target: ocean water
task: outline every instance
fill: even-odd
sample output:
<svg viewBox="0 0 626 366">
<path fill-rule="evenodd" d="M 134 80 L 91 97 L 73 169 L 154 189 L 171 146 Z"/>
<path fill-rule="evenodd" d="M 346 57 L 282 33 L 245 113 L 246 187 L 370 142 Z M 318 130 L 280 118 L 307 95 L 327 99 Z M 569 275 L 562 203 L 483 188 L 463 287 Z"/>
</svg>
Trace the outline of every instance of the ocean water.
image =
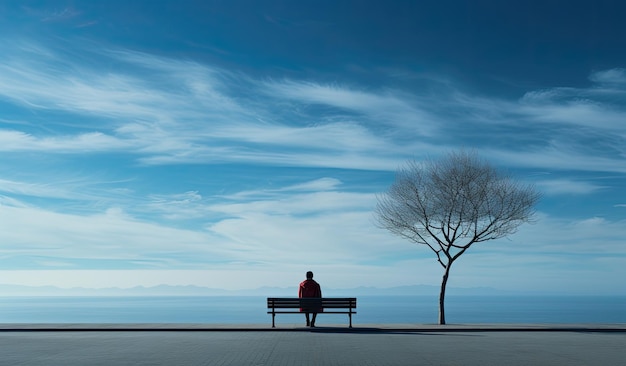
<svg viewBox="0 0 626 366">
<path fill-rule="evenodd" d="M 270 324 L 272 316 L 267 314 L 265 297 L 244 296 L 186 297 L 69 297 L 0 297 L 0 323 L 191 323 Z M 448 324 L 485 323 L 626 323 L 626 296 L 613 297 L 569 296 L 451 296 L 446 299 L 446 316 Z M 404 296 L 388 297 L 365 296 L 357 298 L 357 314 L 353 316 L 353 324 L 387 323 L 407 323 L 430 324 L 437 322 L 438 300 L 436 296 Z M 318 317 L 318 324 L 347 324 L 347 315 L 323 314 Z M 303 321 L 303 315 L 279 315 L 275 318 L 278 324 L 293 324 Z"/>
</svg>

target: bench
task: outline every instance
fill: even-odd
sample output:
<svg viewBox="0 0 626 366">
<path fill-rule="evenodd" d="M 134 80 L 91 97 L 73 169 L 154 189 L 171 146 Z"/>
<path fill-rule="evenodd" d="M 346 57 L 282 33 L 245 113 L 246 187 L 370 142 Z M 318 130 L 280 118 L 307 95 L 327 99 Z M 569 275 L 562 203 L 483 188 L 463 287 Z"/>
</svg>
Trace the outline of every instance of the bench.
<svg viewBox="0 0 626 366">
<path fill-rule="evenodd" d="M 276 314 L 300 314 L 308 312 L 311 313 L 315 312 L 329 314 L 348 314 L 349 318 L 349 327 L 352 328 L 352 314 L 356 314 L 356 298 L 267 298 L 267 307 L 272 310 L 266 313 L 272 314 L 272 327 L 275 328 L 275 318 Z M 320 307 L 324 310 L 320 312 L 317 311 Z"/>
</svg>

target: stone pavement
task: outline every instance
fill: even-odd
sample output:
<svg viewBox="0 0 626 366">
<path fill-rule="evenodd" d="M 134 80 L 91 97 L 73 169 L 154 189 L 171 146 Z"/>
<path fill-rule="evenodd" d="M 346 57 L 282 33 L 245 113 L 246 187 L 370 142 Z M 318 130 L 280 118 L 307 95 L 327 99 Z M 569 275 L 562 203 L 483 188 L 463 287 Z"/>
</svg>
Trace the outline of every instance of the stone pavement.
<svg viewBox="0 0 626 366">
<path fill-rule="evenodd" d="M 2 324 L 0 328 L 0 365 L 258 365 L 513 365 L 626 365 L 626 325 L 562 325 L 558 326 L 524 325 L 437 326 L 433 325 L 369 325 L 348 329 L 344 326 L 319 327 L 312 329 L 288 324 L 274 330 L 266 325 L 224 325 L 220 326 L 195 324 L 58 324 L 30 325 Z"/>
</svg>

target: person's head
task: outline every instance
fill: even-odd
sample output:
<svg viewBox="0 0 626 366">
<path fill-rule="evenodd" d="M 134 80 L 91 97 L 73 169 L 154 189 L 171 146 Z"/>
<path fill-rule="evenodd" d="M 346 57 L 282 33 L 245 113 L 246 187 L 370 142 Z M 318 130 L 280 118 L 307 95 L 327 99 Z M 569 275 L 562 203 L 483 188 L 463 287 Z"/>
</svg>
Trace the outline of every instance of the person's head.
<svg viewBox="0 0 626 366">
<path fill-rule="evenodd" d="M 313 277 L 313 273 L 312 271 L 308 271 L 306 274 L 306 278 L 308 279 L 312 279 Z"/>
</svg>

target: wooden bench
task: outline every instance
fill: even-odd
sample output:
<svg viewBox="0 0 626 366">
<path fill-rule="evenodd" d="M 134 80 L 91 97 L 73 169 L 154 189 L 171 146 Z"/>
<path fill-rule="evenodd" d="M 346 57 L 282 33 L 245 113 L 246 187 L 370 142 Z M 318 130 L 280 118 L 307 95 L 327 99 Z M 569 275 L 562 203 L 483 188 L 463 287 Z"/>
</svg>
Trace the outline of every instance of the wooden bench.
<svg viewBox="0 0 626 366">
<path fill-rule="evenodd" d="M 267 307 L 272 310 L 266 313 L 272 314 L 272 327 L 275 328 L 275 318 L 276 314 L 300 314 L 308 312 L 311 313 L 315 312 L 329 314 L 348 314 L 349 318 L 349 327 L 352 328 L 352 314 L 356 314 L 356 298 L 267 298 Z M 318 311 L 320 307 L 324 310 L 320 312 Z M 284 309 L 292 309 L 290 310 L 282 310 Z"/>
</svg>

